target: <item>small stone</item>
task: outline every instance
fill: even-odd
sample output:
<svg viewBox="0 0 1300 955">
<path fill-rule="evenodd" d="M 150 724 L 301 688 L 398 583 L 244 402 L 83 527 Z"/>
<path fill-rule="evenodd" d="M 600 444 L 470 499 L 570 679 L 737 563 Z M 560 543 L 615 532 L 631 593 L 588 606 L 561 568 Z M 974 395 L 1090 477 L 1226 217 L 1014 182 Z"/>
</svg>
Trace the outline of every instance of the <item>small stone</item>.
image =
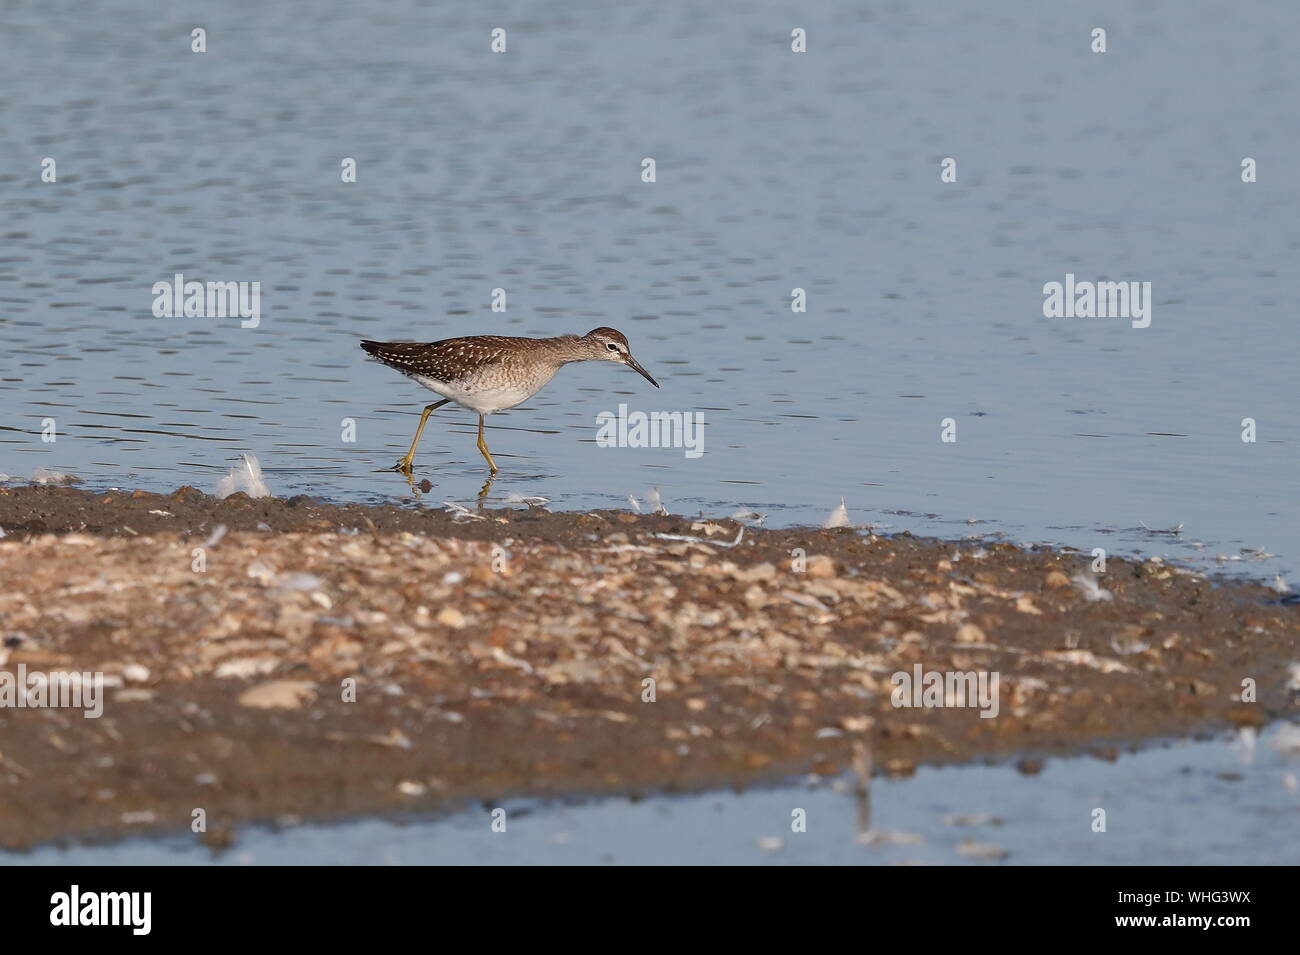
<svg viewBox="0 0 1300 955">
<path fill-rule="evenodd" d="M 241 678 L 272 672 L 280 663 L 276 657 L 263 656 L 238 658 L 225 661 L 218 665 L 213 673 L 218 679 Z"/>
<path fill-rule="evenodd" d="M 413 744 L 407 736 L 394 726 L 386 735 L 374 735 L 367 737 L 368 741 L 378 745 L 405 750 L 412 749 Z"/>
<path fill-rule="evenodd" d="M 278 584 L 280 589 L 292 591 L 310 591 L 324 586 L 324 581 L 313 573 L 297 572 L 285 575 L 279 579 Z M 250 577 L 253 574 L 250 568 Z"/>
<path fill-rule="evenodd" d="M 808 559 L 807 572 L 810 577 L 819 578 L 829 578 L 837 576 L 834 561 L 827 555 L 816 555 Z"/>
<path fill-rule="evenodd" d="M 761 563 L 745 569 L 735 571 L 734 576 L 739 582 L 752 583 L 773 580 L 777 575 L 776 567 L 770 563 Z"/>
<path fill-rule="evenodd" d="M 315 696 L 314 684 L 305 681 L 285 680 L 277 680 L 264 683 L 247 690 L 239 696 L 239 703 L 244 706 L 265 709 L 296 709 Z"/>
<path fill-rule="evenodd" d="M 957 631 L 956 638 L 956 643 L 969 644 L 982 644 L 987 642 L 987 638 L 983 630 L 975 624 L 967 623 L 960 626 Z"/>
<path fill-rule="evenodd" d="M 436 619 L 439 624 L 455 629 L 459 629 L 465 626 L 467 621 L 462 612 L 453 607 L 445 607 L 437 613 Z"/>
<path fill-rule="evenodd" d="M 122 675 L 124 679 L 130 682 L 140 683 L 147 682 L 150 677 L 150 672 L 148 668 L 139 664 L 129 664 L 122 669 Z"/>
<path fill-rule="evenodd" d="M 1026 596 L 1020 596 L 1016 602 L 1016 609 L 1023 613 L 1034 615 L 1041 615 L 1042 611 L 1033 603 L 1032 599 Z"/>
</svg>

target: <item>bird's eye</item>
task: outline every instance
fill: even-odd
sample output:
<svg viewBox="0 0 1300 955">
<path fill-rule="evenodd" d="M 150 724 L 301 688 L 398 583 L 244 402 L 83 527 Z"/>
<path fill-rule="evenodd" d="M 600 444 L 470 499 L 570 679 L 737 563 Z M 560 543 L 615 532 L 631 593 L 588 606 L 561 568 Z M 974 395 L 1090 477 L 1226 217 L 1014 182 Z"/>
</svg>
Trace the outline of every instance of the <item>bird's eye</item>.
<svg viewBox="0 0 1300 955">
<path fill-rule="evenodd" d="M 614 351 L 618 351 L 618 346 L 614 343 L 607 343 L 607 349 Z"/>
</svg>

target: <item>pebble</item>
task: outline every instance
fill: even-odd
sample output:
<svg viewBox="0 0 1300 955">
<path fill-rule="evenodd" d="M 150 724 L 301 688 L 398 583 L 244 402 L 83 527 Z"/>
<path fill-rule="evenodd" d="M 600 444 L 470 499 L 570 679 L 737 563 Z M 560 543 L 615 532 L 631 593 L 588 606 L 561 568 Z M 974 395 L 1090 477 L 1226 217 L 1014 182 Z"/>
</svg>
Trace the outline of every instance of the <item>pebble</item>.
<svg viewBox="0 0 1300 955">
<path fill-rule="evenodd" d="M 273 657 L 260 657 L 256 658 L 240 658 L 223 662 L 216 667 L 214 675 L 218 678 L 245 678 L 251 676 L 270 672 L 276 668 L 280 661 Z"/>
<path fill-rule="evenodd" d="M 1016 609 L 1023 613 L 1034 615 L 1041 615 L 1042 611 L 1033 603 L 1032 599 L 1026 596 L 1020 596 L 1016 602 Z"/>
<path fill-rule="evenodd" d="M 435 619 L 441 624 L 455 629 L 459 629 L 465 626 L 467 621 L 463 613 L 454 607 L 444 607 L 437 615 Z"/>
<path fill-rule="evenodd" d="M 150 702 L 154 700 L 156 696 L 154 690 L 136 688 L 122 690 L 115 694 L 114 701 L 123 703 L 136 702 Z"/>
<path fill-rule="evenodd" d="M 315 590 L 324 586 L 324 581 L 314 574 L 302 572 L 287 574 L 279 580 L 278 585 L 280 589 L 291 591 L 306 591 Z"/>
<path fill-rule="evenodd" d="M 825 555 L 816 555 L 808 558 L 807 572 L 810 577 L 817 578 L 831 578 L 836 576 L 836 569 L 833 559 Z"/>
<path fill-rule="evenodd" d="M 290 680 L 277 680 L 260 684 L 245 691 L 239 698 L 239 703 L 244 706 L 263 709 L 296 709 L 315 696 L 314 686 L 311 682 Z"/>
</svg>

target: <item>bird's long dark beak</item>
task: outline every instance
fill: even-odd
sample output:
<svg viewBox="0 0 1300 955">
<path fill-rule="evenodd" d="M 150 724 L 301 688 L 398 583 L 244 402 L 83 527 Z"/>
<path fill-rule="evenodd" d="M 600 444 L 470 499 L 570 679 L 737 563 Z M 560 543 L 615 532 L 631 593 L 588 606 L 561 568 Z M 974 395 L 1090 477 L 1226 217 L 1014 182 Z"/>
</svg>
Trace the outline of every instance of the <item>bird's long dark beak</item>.
<svg viewBox="0 0 1300 955">
<path fill-rule="evenodd" d="M 657 388 L 660 387 L 657 381 L 629 354 L 625 359 L 625 363 L 636 371 L 649 381 L 653 385 Z"/>
</svg>

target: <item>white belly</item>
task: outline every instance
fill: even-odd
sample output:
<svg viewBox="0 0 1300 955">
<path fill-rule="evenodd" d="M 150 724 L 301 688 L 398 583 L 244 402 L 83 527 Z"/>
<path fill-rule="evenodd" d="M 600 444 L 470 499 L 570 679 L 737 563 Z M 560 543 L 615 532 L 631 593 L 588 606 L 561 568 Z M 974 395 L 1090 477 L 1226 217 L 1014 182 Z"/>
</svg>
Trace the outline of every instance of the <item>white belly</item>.
<svg viewBox="0 0 1300 955">
<path fill-rule="evenodd" d="M 420 384 L 436 393 L 480 414 L 489 414 L 514 407 L 526 401 L 534 393 L 512 385 L 487 386 L 455 382 L 449 383 L 418 375 L 410 376 Z"/>
</svg>

